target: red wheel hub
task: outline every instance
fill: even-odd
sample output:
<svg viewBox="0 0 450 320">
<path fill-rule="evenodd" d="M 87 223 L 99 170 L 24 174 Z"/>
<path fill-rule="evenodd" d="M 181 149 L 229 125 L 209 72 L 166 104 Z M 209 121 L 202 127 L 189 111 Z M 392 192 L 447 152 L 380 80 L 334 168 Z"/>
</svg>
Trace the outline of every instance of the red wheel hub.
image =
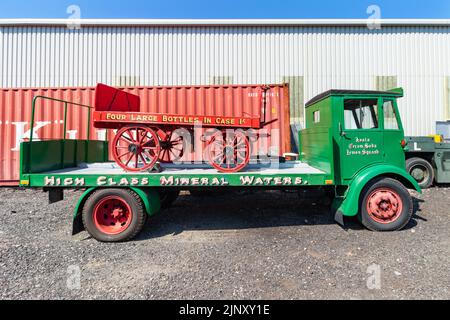
<svg viewBox="0 0 450 320">
<path fill-rule="evenodd" d="M 178 135 L 172 130 L 165 131 L 159 130 L 158 133 L 159 139 L 160 137 L 161 150 L 159 159 L 161 163 L 172 163 L 179 160 L 183 157 L 184 153 L 184 144 L 183 137 Z"/>
<path fill-rule="evenodd" d="M 104 198 L 98 202 L 94 209 L 93 214 L 93 220 L 95 225 L 97 229 L 106 234 L 111 235 L 116 235 L 121 233 L 126 230 L 129 226 L 132 220 L 132 211 L 130 207 L 125 200 L 120 197 L 116 196 L 110 196 Z"/>
<path fill-rule="evenodd" d="M 239 131 L 237 131 L 232 134 L 224 132 L 217 132 L 211 139 L 208 146 L 209 160 L 212 166 L 221 172 L 237 172 L 244 168 L 248 164 L 250 157 L 250 146 L 249 141 L 244 133 Z"/>
<path fill-rule="evenodd" d="M 379 223 L 386 224 L 391 223 L 397 220 L 400 216 L 402 212 L 403 206 L 403 202 L 401 198 L 398 193 L 393 190 L 384 188 L 373 190 L 367 199 L 367 203 L 366 207 L 368 215 L 374 220 Z"/>
<path fill-rule="evenodd" d="M 117 164 L 127 171 L 137 172 L 152 168 L 158 159 L 161 149 L 159 139 L 156 133 L 151 128 L 143 126 L 132 126 L 130 127 L 124 127 L 118 131 L 113 141 L 113 157 Z"/>
</svg>

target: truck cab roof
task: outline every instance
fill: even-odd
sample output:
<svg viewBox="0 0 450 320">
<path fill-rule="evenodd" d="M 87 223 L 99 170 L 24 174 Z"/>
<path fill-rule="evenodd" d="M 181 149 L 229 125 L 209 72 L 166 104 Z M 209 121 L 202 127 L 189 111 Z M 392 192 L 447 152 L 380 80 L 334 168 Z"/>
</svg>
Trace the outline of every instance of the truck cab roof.
<svg viewBox="0 0 450 320">
<path fill-rule="evenodd" d="M 347 90 L 335 89 L 329 90 L 318 95 L 313 98 L 307 102 L 305 106 L 308 107 L 322 100 L 331 96 L 359 96 L 363 95 L 374 96 L 380 96 L 397 97 L 395 98 L 403 97 L 403 88 L 397 88 L 387 91 L 365 90 Z"/>
</svg>

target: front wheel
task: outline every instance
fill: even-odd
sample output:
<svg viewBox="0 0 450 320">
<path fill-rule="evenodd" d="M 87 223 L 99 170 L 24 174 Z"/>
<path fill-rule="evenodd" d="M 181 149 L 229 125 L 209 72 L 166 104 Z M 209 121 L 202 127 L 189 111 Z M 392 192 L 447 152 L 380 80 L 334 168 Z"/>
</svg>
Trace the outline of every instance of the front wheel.
<svg viewBox="0 0 450 320">
<path fill-rule="evenodd" d="M 130 190 L 118 189 L 104 189 L 93 192 L 85 203 L 83 208 L 82 217 L 83 223 L 85 228 L 90 235 L 97 240 L 103 242 L 118 242 L 131 240 L 141 231 L 146 221 L 147 216 L 142 201 L 136 193 Z"/>
<path fill-rule="evenodd" d="M 405 227 L 411 219 L 413 212 L 413 203 L 412 198 L 407 189 L 399 181 L 389 178 L 381 178 L 370 183 L 363 189 L 359 218 L 363 225 L 370 230 L 375 231 L 394 231 L 399 230 Z"/>
</svg>

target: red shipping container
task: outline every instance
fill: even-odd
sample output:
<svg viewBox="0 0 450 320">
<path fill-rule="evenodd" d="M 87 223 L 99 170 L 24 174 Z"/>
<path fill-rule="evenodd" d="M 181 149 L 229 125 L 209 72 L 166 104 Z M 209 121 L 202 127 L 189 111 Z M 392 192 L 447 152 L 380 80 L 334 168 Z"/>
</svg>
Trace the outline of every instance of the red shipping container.
<svg viewBox="0 0 450 320">
<path fill-rule="evenodd" d="M 164 87 L 142 87 L 122 88 L 141 97 L 141 111 L 153 113 L 168 113 L 180 115 L 195 115 L 239 117 L 252 115 L 263 114 L 261 99 L 261 85 L 226 85 L 222 86 L 186 86 Z M 20 141 L 29 137 L 32 100 L 36 96 L 44 96 L 94 106 L 95 88 L 91 87 L 83 88 L 43 88 L 21 89 L 0 89 L 0 148 L 1 152 L 0 161 L 0 185 L 17 185 L 19 177 L 19 147 Z M 287 85 L 271 85 L 266 94 L 267 100 L 265 108 L 265 121 L 270 123 L 265 129 L 271 136 L 259 142 L 253 150 L 253 154 L 264 154 L 277 152 L 279 156 L 290 151 L 289 91 Z M 33 139 L 57 139 L 63 137 L 63 129 L 64 109 L 62 103 L 39 99 L 36 105 L 35 124 Z M 67 139 L 86 139 L 88 113 L 85 109 L 75 106 L 69 106 L 66 133 Z M 105 136 L 105 131 L 95 129 L 91 127 L 90 139 L 107 139 L 112 142 L 113 133 L 110 129 Z M 196 154 L 191 160 L 199 160 Z"/>
</svg>

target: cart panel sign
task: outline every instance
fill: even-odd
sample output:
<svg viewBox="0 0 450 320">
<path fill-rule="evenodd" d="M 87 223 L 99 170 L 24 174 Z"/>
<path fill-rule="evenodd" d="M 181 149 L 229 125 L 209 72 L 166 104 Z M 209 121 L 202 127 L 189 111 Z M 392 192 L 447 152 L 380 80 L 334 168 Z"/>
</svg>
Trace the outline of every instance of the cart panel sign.
<svg viewBox="0 0 450 320">
<path fill-rule="evenodd" d="M 260 128 L 260 117 L 232 117 L 210 116 L 185 116 L 179 115 L 161 114 L 121 112 L 117 112 L 95 111 L 93 116 L 96 123 L 107 122 L 107 123 L 116 122 L 121 124 L 126 123 L 134 123 L 143 124 L 147 123 L 156 124 L 181 125 L 196 125 L 220 127 Z"/>
</svg>

